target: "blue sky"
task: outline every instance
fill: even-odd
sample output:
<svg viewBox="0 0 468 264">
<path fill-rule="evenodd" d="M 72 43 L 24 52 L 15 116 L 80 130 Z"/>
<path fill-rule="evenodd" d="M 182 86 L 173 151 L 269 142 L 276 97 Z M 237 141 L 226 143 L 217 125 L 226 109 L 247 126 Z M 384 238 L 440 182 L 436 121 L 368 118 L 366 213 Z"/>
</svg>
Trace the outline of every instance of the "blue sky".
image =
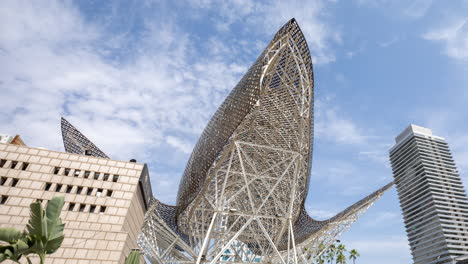
<svg viewBox="0 0 468 264">
<path fill-rule="evenodd" d="M 312 175 L 307 207 L 313 216 L 324 220 L 391 180 L 392 176 L 388 160 L 388 150 L 394 143 L 394 137 L 411 123 L 432 128 L 435 134 L 447 138 L 466 186 L 468 182 L 468 104 L 468 1 L 386 0 L 252 1 L 248 0 L 226 1 L 199 0 L 195 1 L 11 1 L 0 2 L 0 133 L 22 134 L 27 145 L 62 150 L 60 131 L 60 116 L 64 116 L 113 158 L 127 160 L 134 158 L 150 166 L 154 195 L 166 203 L 174 203 L 180 177 L 193 145 L 212 114 L 280 27 L 294 16 L 306 35 L 314 61 L 316 116 Z M 393 188 L 342 236 L 343 243 L 361 252 L 360 264 L 411 263 L 396 192 Z"/>
</svg>

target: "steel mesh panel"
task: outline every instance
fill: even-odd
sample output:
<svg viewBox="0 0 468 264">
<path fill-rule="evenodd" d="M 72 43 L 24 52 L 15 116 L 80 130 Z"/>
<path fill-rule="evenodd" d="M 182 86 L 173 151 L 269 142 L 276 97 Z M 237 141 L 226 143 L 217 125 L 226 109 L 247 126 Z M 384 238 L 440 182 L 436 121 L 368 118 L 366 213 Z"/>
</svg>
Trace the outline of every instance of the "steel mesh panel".
<svg viewBox="0 0 468 264">
<path fill-rule="evenodd" d="M 89 155 L 91 156 L 105 158 L 110 158 L 96 146 L 86 137 L 72 125 L 66 119 L 62 117 L 61 120 L 61 127 L 62 135 L 65 151 L 69 153 L 80 154 L 85 154 L 85 151 L 89 151 Z"/>
<path fill-rule="evenodd" d="M 177 206 L 173 207 L 156 202 L 148 212 L 138 241 L 148 258 L 157 263 L 246 262 L 277 263 L 310 263 L 309 259 L 320 255 L 329 244 L 348 227 L 393 184 L 387 185 L 327 221 L 316 221 L 307 214 L 304 205 L 308 192 L 311 166 L 313 123 L 313 74 L 310 53 L 305 39 L 296 21 L 292 19 L 282 27 L 248 71 L 217 110 L 200 137 L 189 159 L 179 186 Z"/>
</svg>

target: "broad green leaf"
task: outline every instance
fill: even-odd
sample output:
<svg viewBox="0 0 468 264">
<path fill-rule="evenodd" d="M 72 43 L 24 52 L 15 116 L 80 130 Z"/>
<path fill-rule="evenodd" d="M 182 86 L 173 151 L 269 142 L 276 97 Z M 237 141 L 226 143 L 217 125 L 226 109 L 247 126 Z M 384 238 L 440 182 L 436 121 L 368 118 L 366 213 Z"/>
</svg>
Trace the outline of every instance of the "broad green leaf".
<svg viewBox="0 0 468 264">
<path fill-rule="evenodd" d="M 37 239 L 41 239 L 47 238 L 47 222 L 45 217 L 45 213 L 42 207 L 41 203 L 35 202 L 30 205 L 30 217 L 29 221 L 27 225 L 27 230 L 29 234 L 33 236 Z"/>
<path fill-rule="evenodd" d="M 47 204 L 46 208 L 47 226 L 48 235 L 47 236 L 48 239 L 55 238 L 62 235 L 61 230 L 62 232 L 64 227 L 60 228 L 61 223 L 60 216 L 61 211 L 64 204 L 64 197 L 54 197 L 54 198 L 50 200 Z"/>
<path fill-rule="evenodd" d="M 2 241 L 10 243 L 14 242 L 23 236 L 22 232 L 14 228 L 10 228 L 6 227 L 8 228 L 0 228 L 0 241 Z"/>
<path fill-rule="evenodd" d="M 140 258 L 141 254 L 138 250 L 134 250 L 126 257 L 125 262 L 125 264 L 139 264 L 140 262 Z"/>
</svg>

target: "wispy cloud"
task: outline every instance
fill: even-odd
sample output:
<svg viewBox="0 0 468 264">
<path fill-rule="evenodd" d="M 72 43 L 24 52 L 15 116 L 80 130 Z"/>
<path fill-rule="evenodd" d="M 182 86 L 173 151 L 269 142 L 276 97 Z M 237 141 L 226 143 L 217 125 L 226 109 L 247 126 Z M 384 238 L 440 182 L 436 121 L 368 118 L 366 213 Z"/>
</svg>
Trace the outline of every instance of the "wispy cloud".
<svg viewBox="0 0 468 264">
<path fill-rule="evenodd" d="M 409 6 L 405 9 L 404 10 L 404 14 L 409 17 L 412 18 L 416 19 L 425 16 L 428 11 L 432 5 L 433 0 L 413 0 L 412 2 L 411 0 Z"/>
<path fill-rule="evenodd" d="M 468 60 L 468 17 L 464 17 L 455 19 L 443 25 L 436 28 L 432 29 L 425 33 L 422 37 L 427 40 L 439 42 L 443 45 L 445 54 L 450 57 L 457 60 L 466 61 Z"/>
</svg>

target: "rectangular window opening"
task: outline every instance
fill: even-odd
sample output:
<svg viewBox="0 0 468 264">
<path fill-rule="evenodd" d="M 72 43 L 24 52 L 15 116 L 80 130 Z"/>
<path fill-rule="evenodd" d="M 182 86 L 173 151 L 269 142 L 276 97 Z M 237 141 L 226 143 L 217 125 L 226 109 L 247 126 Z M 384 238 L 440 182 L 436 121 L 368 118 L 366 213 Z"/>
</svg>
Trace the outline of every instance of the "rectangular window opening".
<svg viewBox="0 0 468 264">
<path fill-rule="evenodd" d="M 98 188 L 96 194 L 97 197 L 101 197 L 103 193 L 103 189 L 102 188 Z"/>
<path fill-rule="evenodd" d="M 18 163 L 17 161 L 12 161 L 11 164 L 10 168 L 13 169 L 15 169 Z"/>
<path fill-rule="evenodd" d="M 61 189 L 63 185 L 61 184 L 57 184 L 56 187 L 55 192 L 60 192 Z"/>
<path fill-rule="evenodd" d="M 57 175 L 59 174 L 60 168 L 61 167 L 55 167 L 54 170 L 54 174 Z"/>
<path fill-rule="evenodd" d="M 91 205 L 89 211 L 90 213 L 94 213 L 96 208 L 96 205 Z"/>
<path fill-rule="evenodd" d="M 1 204 L 5 204 L 7 202 L 8 196 L 2 195 L 1 194 L 0 203 Z"/>
<path fill-rule="evenodd" d="M 74 203 L 70 203 L 68 209 L 68 211 L 73 211 L 76 204 Z"/>
<path fill-rule="evenodd" d="M 88 187 L 87 192 L 86 194 L 89 195 L 91 195 L 93 191 L 93 188 Z"/>
<path fill-rule="evenodd" d="M 11 183 L 11 187 L 16 187 L 16 186 L 19 181 L 19 179 L 15 178 L 14 177 Z"/>
<path fill-rule="evenodd" d="M 7 160 L 3 159 L 0 159 L 0 169 L 1 167 L 2 169 L 5 164 Z"/>
<path fill-rule="evenodd" d="M 103 180 L 106 181 L 108 181 L 110 175 L 106 173 L 107 174 L 104 174 Z"/>
<path fill-rule="evenodd" d="M 28 168 L 29 164 L 30 163 L 23 162 L 21 170 L 22 169 L 24 171 Z"/>
<path fill-rule="evenodd" d="M 74 173 L 74 177 L 78 177 L 80 173 L 80 170 L 75 170 Z"/>
<path fill-rule="evenodd" d="M 117 182 L 119 177 L 119 175 L 114 175 L 113 178 L 113 182 Z"/>
<path fill-rule="evenodd" d="M 6 177 L 0 177 L 0 185 L 2 185 L 3 186 L 8 178 Z"/>
<path fill-rule="evenodd" d="M 106 206 L 101 206 L 100 209 L 100 213 L 105 213 L 106 209 Z"/>
<path fill-rule="evenodd" d="M 76 191 L 77 194 L 81 194 L 83 190 L 83 187 L 79 186 L 77 189 L 77 193 Z"/>
<path fill-rule="evenodd" d="M 65 176 L 69 176 L 69 174 L 71 170 L 70 168 L 65 168 L 64 176 L 65 174 Z"/>
<path fill-rule="evenodd" d="M 89 178 L 91 172 L 89 171 L 85 171 L 84 176 L 84 178 Z"/>
<path fill-rule="evenodd" d="M 86 205 L 87 204 L 80 204 L 79 211 L 80 212 L 84 212 Z"/>
<path fill-rule="evenodd" d="M 100 173 L 96 172 L 94 174 L 94 180 L 98 180 L 100 176 Z"/>
<path fill-rule="evenodd" d="M 107 190 L 107 197 L 111 197 L 113 193 L 113 191 L 111 190 Z"/>
<path fill-rule="evenodd" d="M 52 185 L 52 183 L 48 182 L 45 184 L 45 186 L 44 190 L 47 191 L 49 191 Z"/>
<path fill-rule="evenodd" d="M 66 191 L 66 193 L 71 193 L 73 186 L 69 185 L 68 185 Z"/>
</svg>

